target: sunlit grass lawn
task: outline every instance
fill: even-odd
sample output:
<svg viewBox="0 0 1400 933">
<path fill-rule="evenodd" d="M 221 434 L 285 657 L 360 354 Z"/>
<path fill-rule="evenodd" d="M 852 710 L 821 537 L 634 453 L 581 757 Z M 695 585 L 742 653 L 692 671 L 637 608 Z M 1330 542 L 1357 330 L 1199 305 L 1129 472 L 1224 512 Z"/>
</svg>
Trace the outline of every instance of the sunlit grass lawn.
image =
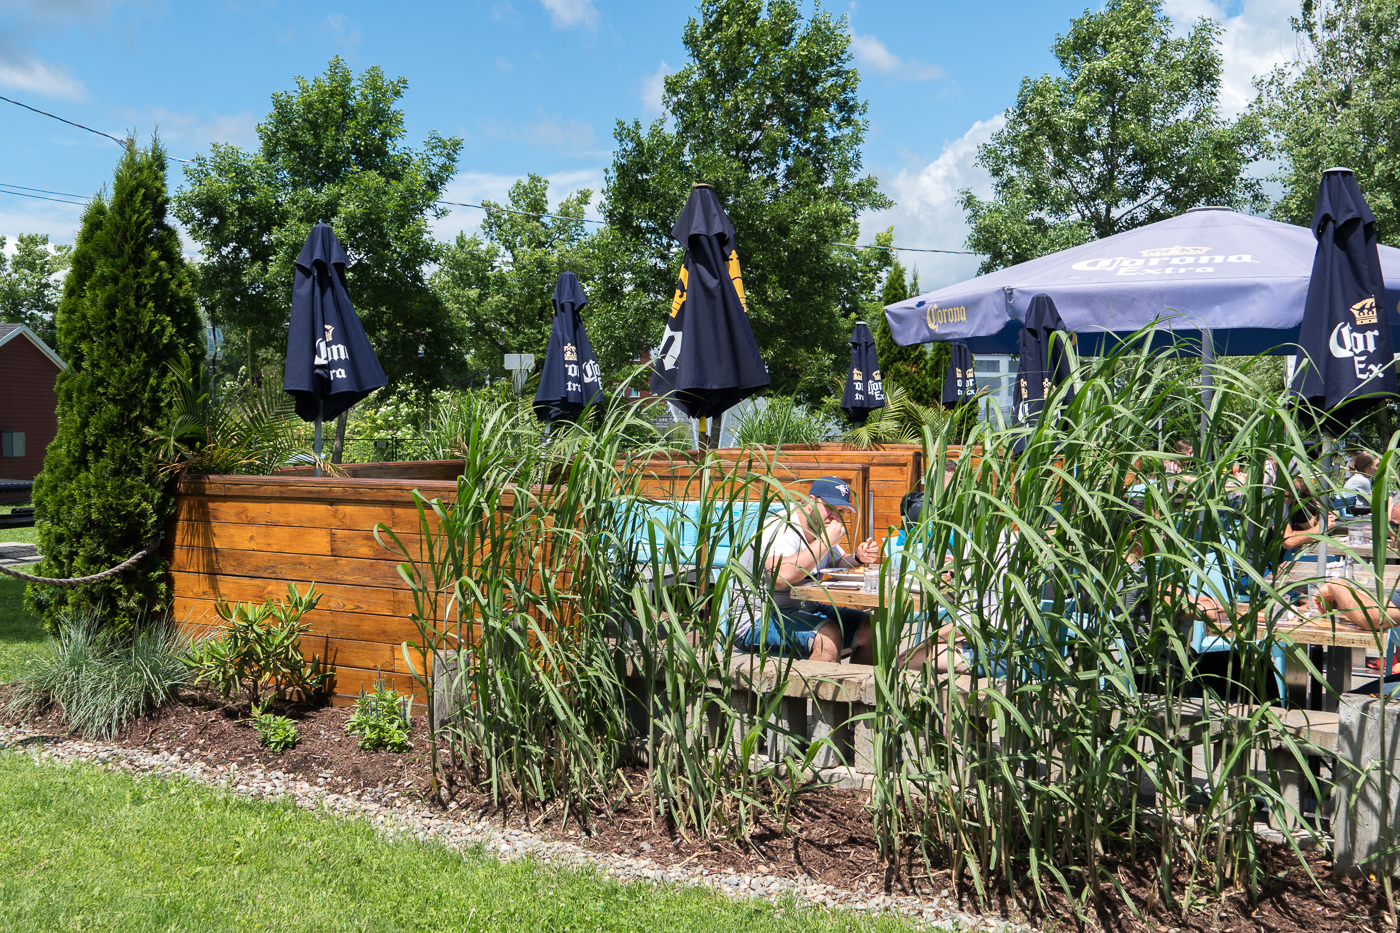
<svg viewBox="0 0 1400 933">
<path fill-rule="evenodd" d="M 47 640 L 39 618 L 25 609 L 23 603 L 25 584 L 20 580 L 0 575 L 0 684 L 15 680 L 23 672 L 25 663 L 41 649 Z"/>
<path fill-rule="evenodd" d="M 318 816 L 287 804 L 248 800 L 190 784 L 105 772 L 93 766 L 40 765 L 20 753 L 2 752 L 0 764 L 0 930 L 203 931 L 207 930 L 368 931 L 723 931 L 907 929 L 895 920 L 784 910 L 763 902 L 734 901 L 706 890 L 618 884 L 590 872 L 548 870 L 530 862 L 503 863 L 484 854 L 457 854 L 438 845 L 408 840 L 386 841 L 364 822 Z"/>
<path fill-rule="evenodd" d="M 15 542 L 37 544 L 37 536 L 36 529 L 32 527 L 26 528 L 0 528 L 0 543 Z M 0 504 L 0 514 L 9 514 L 14 508 L 29 507 L 32 503 L 24 502 L 12 504 Z"/>
</svg>

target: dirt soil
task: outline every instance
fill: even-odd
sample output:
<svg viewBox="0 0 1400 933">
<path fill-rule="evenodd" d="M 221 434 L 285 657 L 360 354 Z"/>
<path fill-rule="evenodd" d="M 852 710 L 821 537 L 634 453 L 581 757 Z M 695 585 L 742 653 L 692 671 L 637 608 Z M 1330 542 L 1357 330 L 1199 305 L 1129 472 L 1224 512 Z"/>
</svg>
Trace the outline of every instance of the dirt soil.
<svg viewBox="0 0 1400 933">
<path fill-rule="evenodd" d="M 452 808 L 443 812 L 446 818 L 494 817 L 507 825 L 553 834 L 603 854 L 648 858 L 662 866 L 688 866 L 718 873 L 768 874 L 797 881 L 815 881 L 871 896 L 888 893 L 959 899 L 963 909 L 976 910 L 969 878 L 957 879 L 936 864 L 930 872 L 910 847 L 902 853 L 898 865 L 886 866 L 879 861 L 864 792 L 818 789 L 801 795 L 785 828 L 764 819 L 752 834 L 752 845 L 683 839 L 647 815 L 644 802 L 625 802 L 614 815 L 594 814 L 592 834 L 580 833 L 576 820 L 563 827 L 558 813 L 494 808 L 487 797 L 464 786 L 468 775 L 459 771 L 450 774 Z M 1019 907 L 1036 903 L 1029 881 L 1014 896 L 1002 891 L 991 908 L 1011 920 L 1039 925 L 1145 933 L 1224 931 L 1233 933 L 1386 933 L 1397 928 L 1387 917 L 1382 886 L 1367 879 L 1334 876 L 1324 854 L 1308 854 L 1316 886 L 1286 847 L 1264 844 L 1260 846 L 1267 879 L 1257 905 L 1251 906 L 1243 894 L 1208 900 L 1183 917 L 1179 909 L 1155 902 L 1156 863 L 1150 856 L 1132 863 L 1109 863 L 1109 867 L 1144 916 L 1136 919 L 1118 891 L 1105 887 L 1100 904 L 1086 906 L 1083 919 L 1065 896 L 1054 894 L 1047 909 Z M 259 764 L 341 792 L 380 795 L 395 791 L 429 797 L 429 773 L 423 721 L 416 722 L 413 752 L 362 751 L 344 728 L 350 709 L 341 707 L 279 709 L 295 718 L 303 739 L 296 747 L 279 755 L 260 746 L 256 732 L 242 720 L 247 711 L 231 709 L 210 696 L 186 696 L 184 704 L 167 706 L 134 723 L 113 745 L 156 751 L 186 753 L 216 767 L 236 764 L 241 769 Z M 28 722 L 29 726 L 59 736 L 66 731 L 56 714 Z M 644 772 L 625 774 L 633 788 L 642 787 Z M 0 687 L 0 710 L 5 709 L 8 691 Z"/>
</svg>

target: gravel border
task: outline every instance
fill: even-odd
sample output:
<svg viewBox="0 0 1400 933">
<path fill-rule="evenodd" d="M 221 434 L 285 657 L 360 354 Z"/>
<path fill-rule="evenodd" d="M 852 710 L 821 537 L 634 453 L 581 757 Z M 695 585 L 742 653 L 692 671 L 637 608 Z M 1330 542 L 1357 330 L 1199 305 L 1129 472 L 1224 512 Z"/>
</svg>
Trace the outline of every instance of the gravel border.
<svg viewBox="0 0 1400 933">
<path fill-rule="evenodd" d="M 948 898 L 923 899 L 911 896 L 869 895 L 815 882 L 770 877 L 766 872 L 729 873 L 682 866 L 661 866 L 649 859 L 591 851 L 541 833 L 508 828 L 495 821 L 450 819 L 393 789 L 343 793 L 327 786 L 329 774 L 312 783 L 276 770 L 264 768 L 213 767 L 196 752 L 182 747 L 170 752 L 152 752 L 56 735 L 19 726 L 0 726 L 0 752 L 13 751 L 29 755 L 37 761 L 62 765 L 84 762 L 140 777 L 180 778 L 254 799 L 292 798 L 298 808 L 369 821 L 388 839 L 410 836 L 422 840 L 435 840 L 458 852 L 478 845 L 502 860 L 533 858 L 544 866 L 591 867 L 618 881 L 705 885 L 733 897 L 760 897 L 779 904 L 795 897 L 800 905 L 868 913 L 895 912 L 930 929 L 1007 933 L 1029 933 L 1033 928 L 990 916 L 980 916 L 959 911 Z"/>
</svg>

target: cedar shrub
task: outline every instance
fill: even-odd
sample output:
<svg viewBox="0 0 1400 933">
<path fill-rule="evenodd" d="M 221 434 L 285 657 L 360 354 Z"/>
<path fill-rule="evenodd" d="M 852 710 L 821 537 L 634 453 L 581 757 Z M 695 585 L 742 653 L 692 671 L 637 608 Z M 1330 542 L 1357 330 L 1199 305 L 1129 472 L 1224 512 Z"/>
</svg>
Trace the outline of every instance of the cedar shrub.
<svg viewBox="0 0 1400 933">
<path fill-rule="evenodd" d="M 58 431 L 32 489 L 40 553 L 39 576 L 69 578 L 95 573 L 120 563 L 144 547 L 173 513 L 173 497 L 162 477 L 149 431 L 166 425 L 176 396 L 176 364 L 200 364 L 203 356 L 201 321 L 177 231 L 168 223 L 165 154 L 155 138 L 148 152 L 138 151 L 131 139 L 116 171 L 110 196 L 98 195 L 85 210 L 55 321 L 58 353 L 68 366 L 56 379 Z M 129 629 L 141 618 L 160 618 L 171 608 L 166 559 L 154 554 L 130 570 L 96 584 L 71 588 L 31 583 L 26 602 L 43 616 L 47 628 L 56 633 L 63 619 L 99 611 L 108 625 Z"/>
</svg>

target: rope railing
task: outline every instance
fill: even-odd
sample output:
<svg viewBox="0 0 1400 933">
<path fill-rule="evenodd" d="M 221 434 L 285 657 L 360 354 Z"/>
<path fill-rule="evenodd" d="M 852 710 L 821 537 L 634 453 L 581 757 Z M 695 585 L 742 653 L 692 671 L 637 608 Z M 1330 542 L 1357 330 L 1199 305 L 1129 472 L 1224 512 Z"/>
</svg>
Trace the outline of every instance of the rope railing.
<svg viewBox="0 0 1400 933">
<path fill-rule="evenodd" d="M 28 574 L 0 565 L 0 573 L 28 582 L 59 586 L 77 586 L 95 583 L 113 576 L 126 570 L 156 551 L 163 538 L 163 533 L 158 533 L 144 549 L 116 566 L 95 574 L 69 579 L 46 578 Z"/>
</svg>

